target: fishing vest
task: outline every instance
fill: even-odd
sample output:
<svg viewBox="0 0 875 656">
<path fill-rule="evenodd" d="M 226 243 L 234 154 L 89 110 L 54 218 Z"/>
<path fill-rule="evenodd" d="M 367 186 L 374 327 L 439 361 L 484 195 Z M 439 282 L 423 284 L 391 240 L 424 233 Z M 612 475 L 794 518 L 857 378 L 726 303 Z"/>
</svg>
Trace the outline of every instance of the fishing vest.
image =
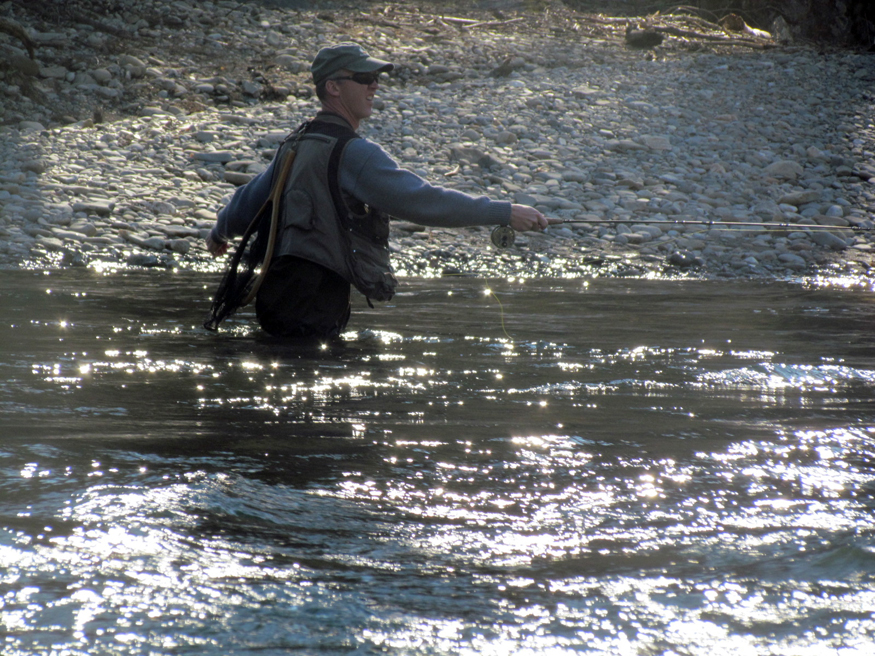
<svg viewBox="0 0 875 656">
<path fill-rule="evenodd" d="M 277 153 L 278 163 L 290 154 L 289 149 L 296 150 L 295 160 L 283 190 L 276 254 L 297 256 L 325 267 L 339 274 L 370 300 L 387 301 L 393 297 L 397 283 L 390 262 L 388 245 L 389 217 L 375 208 L 371 208 L 342 192 L 339 182 L 339 168 L 344 149 L 349 142 L 358 137 L 345 121 L 332 115 L 320 115 L 284 141 Z"/>
</svg>

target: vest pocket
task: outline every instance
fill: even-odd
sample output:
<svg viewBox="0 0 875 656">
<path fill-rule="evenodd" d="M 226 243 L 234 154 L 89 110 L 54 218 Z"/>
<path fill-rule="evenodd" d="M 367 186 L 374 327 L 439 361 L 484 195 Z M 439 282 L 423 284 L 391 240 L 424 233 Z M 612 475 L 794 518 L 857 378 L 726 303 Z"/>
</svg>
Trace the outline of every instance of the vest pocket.
<svg viewBox="0 0 875 656">
<path fill-rule="evenodd" d="M 283 212 L 284 220 L 283 227 L 294 227 L 299 229 L 308 230 L 312 229 L 316 220 L 316 214 L 314 210 L 314 204 L 310 196 L 306 191 L 299 189 L 287 189 L 283 195 Z"/>
<path fill-rule="evenodd" d="M 364 235 L 355 230 L 348 230 L 347 235 L 349 247 L 349 260 L 352 282 L 358 290 L 368 298 L 378 301 L 388 301 L 394 296 L 397 280 L 392 271 L 388 249 L 374 243 L 374 236 Z"/>
</svg>

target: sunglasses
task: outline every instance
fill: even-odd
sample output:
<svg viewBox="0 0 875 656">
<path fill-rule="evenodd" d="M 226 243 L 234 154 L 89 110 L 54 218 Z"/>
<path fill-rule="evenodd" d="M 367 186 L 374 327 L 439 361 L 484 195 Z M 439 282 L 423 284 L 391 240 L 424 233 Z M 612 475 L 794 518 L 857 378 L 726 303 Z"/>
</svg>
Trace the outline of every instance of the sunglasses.
<svg viewBox="0 0 875 656">
<path fill-rule="evenodd" d="M 355 73 L 349 76 L 344 77 L 330 78 L 335 81 L 346 80 L 351 80 L 359 84 L 368 86 L 379 82 L 381 78 L 379 72 L 373 72 L 369 73 Z"/>
</svg>

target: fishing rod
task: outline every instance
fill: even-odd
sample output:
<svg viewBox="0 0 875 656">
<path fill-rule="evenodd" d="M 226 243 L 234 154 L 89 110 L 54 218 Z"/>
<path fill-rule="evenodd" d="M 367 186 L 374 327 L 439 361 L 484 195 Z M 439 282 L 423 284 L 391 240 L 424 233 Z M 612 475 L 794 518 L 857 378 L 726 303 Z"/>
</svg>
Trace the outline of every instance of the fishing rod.
<svg viewBox="0 0 875 656">
<path fill-rule="evenodd" d="M 571 219 L 567 220 L 553 221 L 550 225 L 580 224 L 587 225 L 630 225 L 691 226 L 701 226 L 707 228 L 715 228 L 727 227 L 742 231 L 746 229 L 760 229 L 778 231 L 837 230 L 835 229 L 858 231 L 872 231 L 874 227 L 858 226 L 835 226 L 816 224 L 811 225 L 782 222 L 755 222 L 700 220 L 659 220 L 653 219 L 631 220 L 603 219 Z M 516 231 L 510 226 L 498 226 L 491 232 L 491 240 L 494 245 L 503 249 L 511 247 L 515 243 Z"/>
</svg>

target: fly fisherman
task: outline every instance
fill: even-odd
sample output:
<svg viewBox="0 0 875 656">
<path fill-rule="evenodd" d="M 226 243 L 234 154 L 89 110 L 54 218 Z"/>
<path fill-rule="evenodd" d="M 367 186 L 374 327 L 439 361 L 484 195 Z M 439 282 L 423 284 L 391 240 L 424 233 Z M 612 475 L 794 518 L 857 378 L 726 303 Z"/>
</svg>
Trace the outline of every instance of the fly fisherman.
<svg viewBox="0 0 875 656">
<path fill-rule="evenodd" d="M 517 231 L 542 230 L 553 222 L 535 208 L 479 197 L 432 185 L 410 171 L 401 168 L 380 146 L 355 134 L 362 120 L 371 115 L 381 73 L 391 71 L 395 65 L 369 56 L 358 44 L 344 43 L 320 50 L 310 68 L 322 110 L 284 141 L 269 168 L 235 192 L 229 204 L 218 212 L 217 221 L 205 243 L 214 258 L 227 253 L 229 238 L 245 234 L 270 199 L 276 199 L 274 211 L 275 240 L 262 247 L 267 265 L 264 277 L 256 287 L 256 315 L 263 330 L 277 337 L 338 337 L 349 321 L 351 284 L 370 300 L 387 301 L 394 295 L 396 283 L 388 258 L 389 216 L 429 226 L 454 227 L 485 225 L 508 225 Z M 223 287 L 219 289 L 208 326 L 213 328 L 242 302 L 224 302 L 225 312 L 217 312 Z M 259 234 L 268 232 L 262 225 Z"/>
</svg>

